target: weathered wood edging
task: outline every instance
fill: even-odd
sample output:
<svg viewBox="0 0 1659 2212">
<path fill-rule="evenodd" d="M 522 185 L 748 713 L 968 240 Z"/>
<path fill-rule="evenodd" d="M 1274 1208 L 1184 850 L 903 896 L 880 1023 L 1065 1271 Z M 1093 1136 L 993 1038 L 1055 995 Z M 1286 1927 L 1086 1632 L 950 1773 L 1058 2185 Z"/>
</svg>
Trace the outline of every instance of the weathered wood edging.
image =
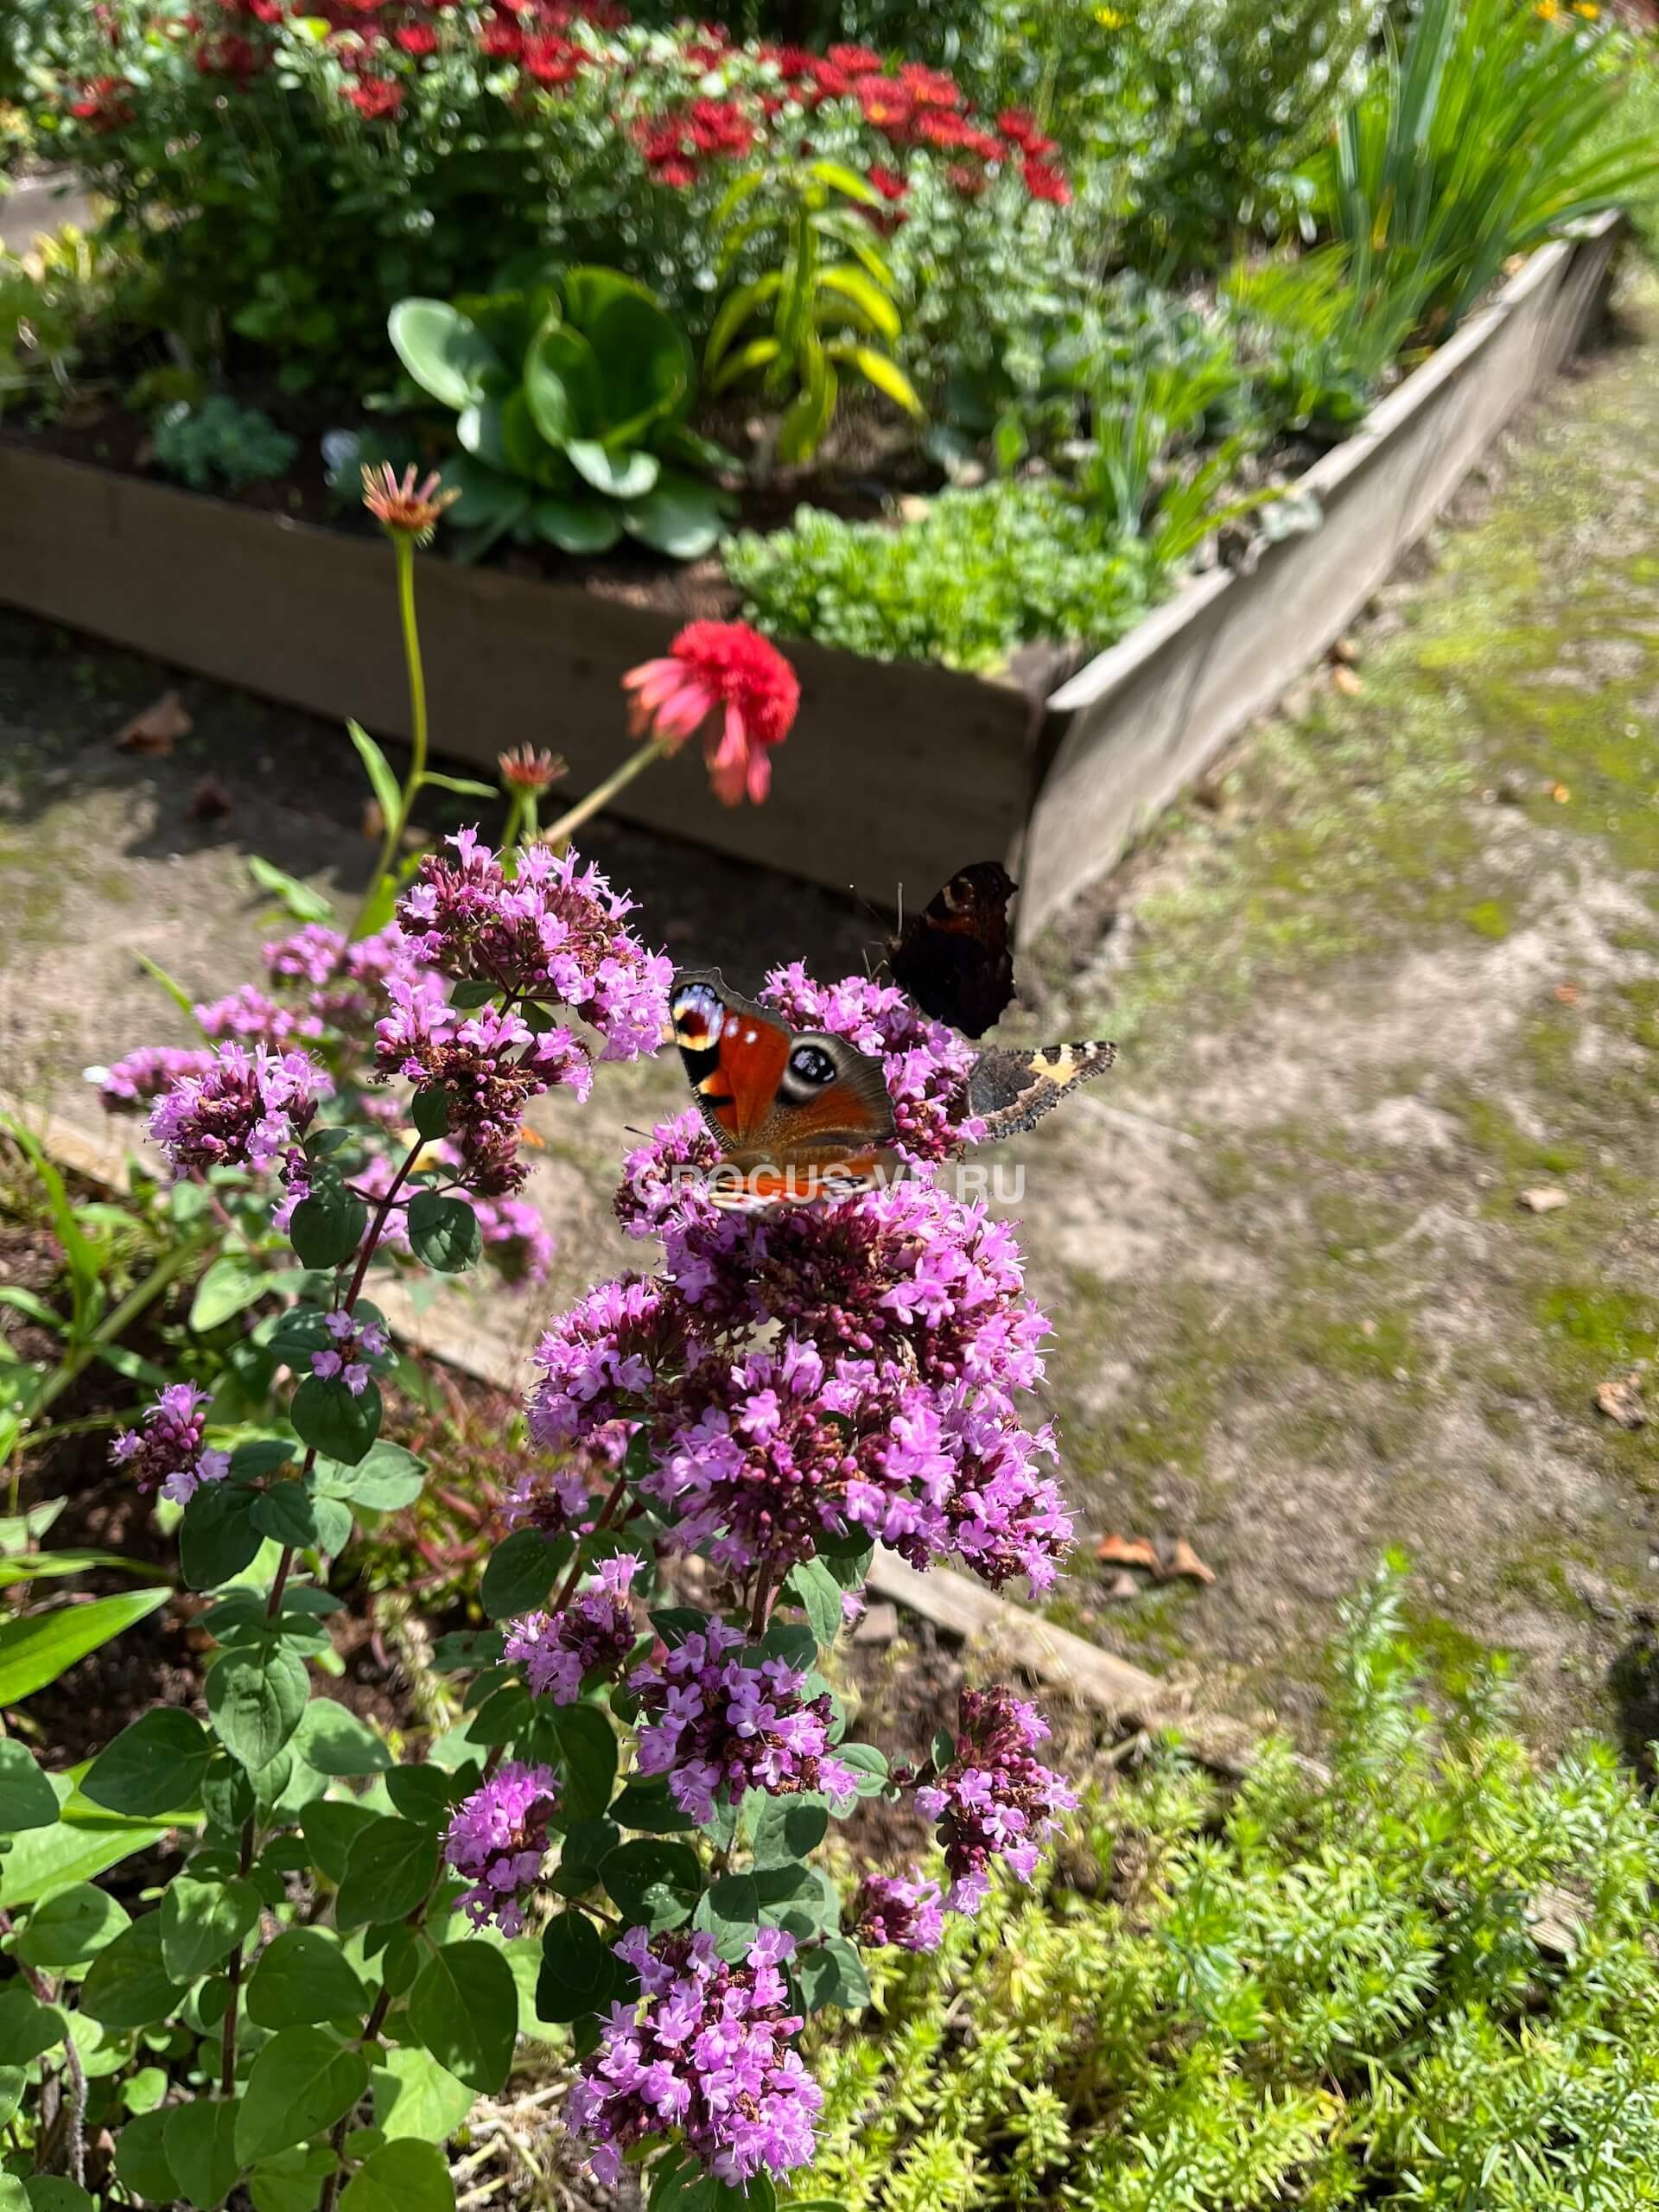
<svg viewBox="0 0 1659 2212">
<path fill-rule="evenodd" d="M 1606 294 L 1623 218 L 1614 212 L 1536 252 L 1477 314 L 1372 410 L 1357 434 L 1325 454 L 1295 486 L 1318 501 L 1324 518 L 1319 530 L 1269 544 L 1249 575 L 1219 569 L 1186 579 L 1173 598 L 1063 684 L 1048 701 L 1042 744 L 1046 758 L 1016 872 L 1025 887 L 1019 921 L 1027 937 L 1087 884 L 1110 868 L 1142 829 L 1198 778 L 1230 737 L 1277 700 L 1325 652 L 1443 511 L 1503 427 L 1576 350 Z"/>
<path fill-rule="evenodd" d="M 1219 569 L 1191 578 L 1118 645 L 1095 657 L 1044 702 L 1019 689 L 916 664 L 880 664 L 810 644 L 791 645 L 803 682 L 802 714 L 766 808 L 722 809 L 694 773 L 645 775 L 613 802 L 620 817 L 889 906 L 903 884 L 915 899 L 971 858 L 1006 856 L 1024 886 L 1018 925 L 1025 939 L 1101 874 L 1249 718 L 1268 708 L 1331 644 L 1450 499 L 1492 438 L 1576 346 L 1607 285 L 1620 219 L 1611 215 L 1536 252 L 1500 293 L 1300 480 L 1325 515 L 1319 530 L 1268 546 L 1249 576 Z M 385 553 L 380 543 L 13 446 L 0 448 L 0 601 L 324 715 L 406 736 L 408 709 Z M 623 743 L 619 677 L 664 647 L 677 624 L 664 613 L 542 580 L 429 560 L 421 569 L 423 629 L 439 749 L 484 767 L 519 741 L 555 745 L 570 761 L 572 795 L 593 787 L 616 763 Z"/>
</svg>

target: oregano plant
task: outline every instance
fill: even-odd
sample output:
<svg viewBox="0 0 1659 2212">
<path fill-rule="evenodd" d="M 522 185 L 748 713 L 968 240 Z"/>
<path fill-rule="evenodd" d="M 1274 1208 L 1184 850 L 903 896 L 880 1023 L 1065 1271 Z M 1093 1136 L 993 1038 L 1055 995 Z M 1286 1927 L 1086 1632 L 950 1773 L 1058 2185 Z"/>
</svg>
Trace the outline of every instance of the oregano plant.
<svg viewBox="0 0 1659 2212">
<path fill-rule="evenodd" d="M 0 2101 L 18 2121 L 0 2183 L 0 2212 L 71 2212 L 98 2196 L 209 2209 L 244 2192 L 260 2212 L 448 2212 L 456 2196 L 442 2145 L 478 2099 L 505 2089 L 522 2031 L 568 2037 L 577 2075 L 563 2113 L 602 2184 L 637 2168 L 653 2212 L 771 2205 L 811 2163 L 823 2094 L 799 2047 L 810 2016 L 868 2002 L 868 1949 L 937 1946 L 946 1913 L 976 1910 L 995 1861 L 1027 1878 L 1070 1791 L 1034 1755 L 1046 1728 L 1009 1689 L 966 1689 L 919 1765 L 849 1735 L 830 1658 L 882 1540 L 919 1567 L 953 1556 L 992 1583 L 1052 1581 L 1071 1530 L 1050 1471 L 1053 1436 L 1025 1415 L 1047 1324 L 1027 1295 L 1015 1236 L 946 1186 L 963 1132 L 969 1050 L 888 986 L 775 971 L 767 995 L 793 1023 L 835 1031 L 881 1061 L 907 1179 L 760 1217 L 718 1210 L 703 1179 L 715 1156 L 695 1113 L 664 1124 L 626 1163 L 616 1207 L 652 1266 L 589 1291 L 550 1325 L 537 1353 L 524 1466 L 475 1593 L 484 1625 L 440 1637 L 434 1661 L 454 1683 L 455 1725 L 388 1738 L 328 1694 L 354 1531 L 421 1494 L 422 1461 L 385 1433 L 385 1386 L 406 1359 L 373 1293 L 391 1271 L 448 1276 L 470 1269 L 522 1199 L 525 1107 L 556 1085 L 587 1097 L 600 1065 L 657 1049 L 671 976 L 598 870 L 540 839 L 498 854 L 466 830 L 404 872 L 391 919 L 356 941 L 311 923 L 267 956 L 290 995 L 237 994 L 238 1025 L 190 1055 L 137 1054 L 105 1079 L 140 1103 L 173 1173 L 222 1224 L 220 1252 L 196 1296 L 221 1347 L 211 1373 L 166 1383 L 112 1447 L 120 1475 L 176 1516 L 177 1562 L 208 1649 L 199 1701 L 143 1712 L 73 1775 L 43 1772 L 20 1735 L 0 1739 Z M 945 1881 L 871 1874 L 848 1907 L 820 1860 L 833 1827 L 880 1796 L 906 1797 L 938 1833 Z M 148 1850 L 145 1885 L 99 1880 Z"/>
</svg>

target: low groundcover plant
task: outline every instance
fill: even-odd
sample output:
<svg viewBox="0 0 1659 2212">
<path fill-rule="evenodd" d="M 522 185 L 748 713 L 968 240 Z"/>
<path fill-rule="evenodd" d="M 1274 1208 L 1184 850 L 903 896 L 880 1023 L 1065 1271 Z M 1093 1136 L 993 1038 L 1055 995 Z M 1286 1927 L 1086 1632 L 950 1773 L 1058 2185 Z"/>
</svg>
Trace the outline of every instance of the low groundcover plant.
<svg viewBox="0 0 1659 2212">
<path fill-rule="evenodd" d="M 993 1896 L 971 1921 L 953 1917 L 941 1935 L 935 1910 L 867 1884 L 871 1938 L 902 1945 L 912 1916 L 934 1910 L 924 1957 L 889 1948 L 873 1963 L 874 2005 L 857 2025 L 808 2038 L 825 2094 L 811 2186 L 851 2212 L 991 2212 L 1012 2205 L 1148 2212 L 1435 2207 L 1435 2212 L 1630 2212 L 1651 2202 L 1659 2160 L 1659 1983 L 1653 1970 L 1652 1903 L 1659 1826 L 1640 1783 L 1593 1741 L 1545 1762 L 1516 1738 L 1501 1669 L 1437 1688 L 1428 1706 L 1421 1656 L 1404 1630 L 1408 1587 L 1398 1563 L 1390 1563 L 1348 1606 L 1336 1657 L 1333 1727 L 1321 1769 L 1300 1759 L 1287 1741 L 1264 1745 L 1242 1785 L 1229 1790 L 1165 1747 L 1156 1747 L 1126 1788 L 1087 1795 L 1052 1871 L 1034 1891 L 998 1874 Z"/>
</svg>

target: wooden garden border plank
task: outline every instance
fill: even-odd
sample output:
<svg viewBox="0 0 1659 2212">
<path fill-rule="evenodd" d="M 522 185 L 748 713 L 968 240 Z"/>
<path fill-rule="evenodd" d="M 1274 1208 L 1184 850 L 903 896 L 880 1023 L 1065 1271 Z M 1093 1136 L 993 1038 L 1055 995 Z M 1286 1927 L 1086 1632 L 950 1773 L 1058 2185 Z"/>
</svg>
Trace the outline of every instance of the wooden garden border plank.
<svg viewBox="0 0 1659 2212">
<path fill-rule="evenodd" d="M 1269 544 L 1249 575 L 1219 569 L 1187 578 L 1171 600 L 1062 685 L 1049 700 L 1036 798 L 1014 872 L 1023 881 L 1018 925 L 1022 941 L 1116 861 L 1148 823 L 1198 777 L 1231 736 L 1278 699 L 1326 651 L 1444 509 L 1502 428 L 1574 350 L 1605 295 L 1623 218 L 1613 213 L 1536 252 L 1498 294 L 1371 411 L 1358 431 L 1314 463 L 1294 488 L 1317 499 L 1324 518 L 1319 530 Z"/>
</svg>

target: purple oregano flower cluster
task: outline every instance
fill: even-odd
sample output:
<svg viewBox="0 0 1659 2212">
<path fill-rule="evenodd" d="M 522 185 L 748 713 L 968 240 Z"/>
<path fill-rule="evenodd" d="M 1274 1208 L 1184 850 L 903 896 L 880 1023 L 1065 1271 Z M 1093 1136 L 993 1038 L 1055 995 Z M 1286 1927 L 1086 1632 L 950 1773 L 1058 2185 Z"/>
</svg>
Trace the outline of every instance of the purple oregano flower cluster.
<svg viewBox="0 0 1659 2212">
<path fill-rule="evenodd" d="M 530 846 L 517 855 L 517 875 L 508 878 L 499 858 L 469 830 L 449 839 L 456 858 L 429 857 L 400 905 L 399 918 L 416 954 L 446 975 L 492 984 L 514 1000 L 563 1005 L 602 1033 L 605 1059 L 630 1059 L 655 1051 L 661 1039 L 672 966 L 664 955 L 648 953 L 622 923 L 635 902 L 613 889 L 597 868 L 582 864 L 574 851 L 556 856 L 547 845 Z"/>
<path fill-rule="evenodd" d="M 457 1900 L 477 1927 L 494 1919 L 506 1936 L 517 1935 L 524 1926 L 523 1899 L 539 1879 L 549 1847 L 548 1823 L 557 1807 L 558 1783 L 551 1770 L 543 1765 L 509 1761 L 502 1765 L 456 1812 L 446 1832 L 445 1855 L 454 1871 L 472 1885 Z"/>
<path fill-rule="evenodd" d="M 873 1875 L 862 1880 L 854 1908 L 854 1925 L 860 1940 L 873 1948 L 895 1947 L 919 1954 L 936 1950 L 943 1940 L 944 1923 L 943 1899 L 937 1882 Z"/>
<path fill-rule="evenodd" d="M 530 1427 L 543 1448 L 613 1457 L 634 1430 L 645 1430 L 653 1471 L 643 1487 L 675 1516 L 671 1539 L 741 1578 L 776 1580 L 830 1539 L 860 1534 L 887 1541 L 917 1567 L 954 1555 L 996 1587 L 1022 1574 L 1039 1590 L 1052 1584 L 1072 1526 L 1048 1465 L 1057 1448 L 1051 1428 L 1027 1425 L 1020 1402 L 1041 1377 L 1046 1319 L 1027 1296 L 1014 1232 L 931 1180 L 932 1166 L 963 1144 L 961 1108 L 969 1055 L 953 1032 L 925 1020 L 898 990 L 856 979 L 820 990 L 795 969 L 775 973 L 765 995 L 795 1022 L 833 1031 L 881 1054 L 913 1178 L 874 1192 L 759 1217 L 717 1211 L 687 1168 L 711 1163 L 714 1148 L 694 1114 L 680 1116 L 631 1159 L 617 1211 L 630 1232 L 663 1237 L 662 1272 L 599 1287 L 556 1322 L 540 1344 Z"/>
<path fill-rule="evenodd" d="M 823 2094 L 791 2045 L 804 2022 L 791 2009 L 782 1967 L 794 1955 L 794 1939 L 781 1930 L 761 1929 L 741 1964 L 724 1963 L 708 1934 L 649 1936 L 635 1927 L 616 1946 L 616 1953 L 639 1978 L 639 2002 L 615 2004 L 566 2106 L 567 2122 L 593 2142 L 592 2171 L 607 2185 L 621 2179 L 626 2154 L 634 2145 L 677 2130 L 688 2150 L 719 2180 L 739 2187 L 758 2174 L 786 2172 L 811 2160 Z"/>
<path fill-rule="evenodd" d="M 324 1315 L 324 1325 L 331 1342 L 311 1357 L 312 1373 L 322 1380 L 340 1376 L 353 1396 L 360 1396 L 367 1386 L 372 1370 L 369 1362 L 385 1359 L 390 1353 L 390 1340 L 385 1328 L 378 1322 L 359 1323 L 352 1314 L 334 1310 Z"/>
<path fill-rule="evenodd" d="M 959 1703 L 960 1724 L 953 1760 L 915 1792 L 918 1810 L 937 1823 L 952 1886 L 947 1901 L 954 1910 L 972 1914 L 990 1890 L 986 1870 L 993 1858 L 1001 1859 L 1022 1880 L 1034 1875 L 1043 1840 L 1059 1825 L 1056 1815 L 1076 1808 L 1076 1796 L 1060 1778 L 1030 1756 L 1033 1746 L 1049 1738 L 1049 1726 L 1034 1707 L 1006 1688 L 963 1689 Z"/>
<path fill-rule="evenodd" d="M 601 1563 L 594 1572 L 592 1588 L 578 1592 L 554 1616 L 540 1611 L 513 1622 L 506 1636 L 504 1656 L 508 1663 L 520 1666 L 531 1694 L 563 1706 L 577 1701 L 585 1675 L 614 1675 L 634 1646 L 636 1634 L 628 1592 L 643 1563 L 636 1554 L 620 1554 Z"/>
<path fill-rule="evenodd" d="M 447 1100 L 451 1156 L 467 1190 L 492 1198 L 511 1196 L 522 1187 L 529 1171 L 520 1154 L 524 1112 L 532 1098 L 559 1084 L 569 1085 L 584 1100 L 591 1087 L 591 1065 L 586 1051 L 571 1030 L 562 1027 L 535 1033 L 521 1014 L 489 1006 L 465 1016 L 445 1004 L 435 1007 L 404 982 L 395 981 L 389 987 L 394 1010 L 377 1026 L 376 1065 L 384 1074 L 402 1076 L 414 1084 L 416 1098 L 437 1093 Z"/>
<path fill-rule="evenodd" d="M 600 1031 L 603 1059 L 628 1059 L 654 1050 L 661 1037 L 671 968 L 625 924 L 632 906 L 594 868 L 538 846 L 519 855 L 516 878 L 471 830 L 450 839 L 454 856 L 428 855 L 402 902 L 397 920 L 360 941 L 315 923 L 264 946 L 266 988 L 251 984 L 193 1010 L 213 1048 L 143 1047 L 93 1076 L 111 1111 L 149 1106 L 151 1131 L 181 1175 L 227 1166 L 282 1176 L 274 1224 L 283 1231 L 312 1187 L 301 1142 L 321 1100 L 336 1096 L 363 1126 L 395 1131 L 407 1115 L 408 1100 L 369 1084 L 403 1076 L 421 1093 L 444 1092 L 451 1127 L 428 1155 L 472 1201 L 484 1243 L 511 1279 L 541 1281 L 550 1270 L 553 1248 L 538 1212 L 518 1196 L 528 1171 L 520 1155 L 524 1109 L 533 1097 L 560 1084 L 586 1097 L 591 1084 L 591 1052 L 570 1028 L 527 1020 L 526 1008 L 564 1005 Z M 511 1002 L 467 1012 L 448 1004 L 448 980 L 499 983 Z M 396 1168 L 385 1153 L 374 1153 L 353 1181 L 371 1205 L 391 1192 Z M 391 1251 L 407 1249 L 406 1194 L 393 1200 L 380 1240 Z"/>
<path fill-rule="evenodd" d="M 230 1453 L 205 1445 L 205 1413 L 209 1394 L 188 1383 L 167 1384 L 144 1414 L 142 1430 L 125 1430 L 114 1440 L 110 1455 L 112 1463 L 129 1471 L 143 1494 L 156 1492 L 170 1502 L 185 1505 L 202 1484 L 222 1481 L 230 1469 Z"/>
<path fill-rule="evenodd" d="M 667 1776 L 673 1801 L 701 1825 L 713 1819 L 717 1804 L 737 1804 L 749 1788 L 778 1796 L 813 1791 L 849 1800 L 856 1791 L 859 1776 L 830 1751 L 833 1714 L 828 1693 L 808 1699 L 804 1674 L 774 1657 L 756 1662 L 740 1658 L 745 1638 L 716 1618 L 708 1627 L 629 1675 L 628 1687 L 639 1699 L 642 1721 L 637 1761 L 641 1774 Z"/>
<path fill-rule="evenodd" d="M 826 1685 L 766 1637 L 791 1571 L 880 1538 L 919 1567 L 954 1557 L 997 1587 L 1019 1575 L 1046 1589 L 1071 1539 L 1048 1429 L 1027 1417 L 1048 1324 L 1028 1296 L 1014 1233 L 945 1189 L 938 1172 L 980 1133 L 965 1112 L 971 1049 L 893 988 L 856 978 L 823 988 L 797 967 L 774 972 L 766 995 L 792 1023 L 838 1033 L 882 1060 L 908 1180 L 759 1217 L 718 1211 L 699 1179 L 715 1152 L 696 1115 L 680 1116 L 631 1158 L 616 1211 L 632 1236 L 661 1239 L 660 1267 L 588 1291 L 545 1334 L 529 1413 L 532 1440 L 550 1460 L 517 1485 L 508 1518 L 567 1545 L 646 1514 L 652 1543 L 572 1572 L 553 1606 L 508 1623 L 501 1649 L 534 1700 L 569 1707 L 603 1682 L 619 1683 L 636 1729 L 635 1777 L 664 1777 L 673 1804 L 701 1827 L 725 1820 L 728 1853 L 751 1792 L 844 1812 L 880 1770 L 841 1754 L 841 1714 Z M 562 1005 L 599 1031 L 603 1059 L 653 1051 L 662 1033 L 670 968 L 625 926 L 629 903 L 572 856 L 531 847 L 512 873 L 467 832 L 423 862 L 391 928 L 359 946 L 311 927 L 266 950 L 274 997 L 250 988 L 202 1011 L 212 1053 L 135 1055 L 105 1077 L 105 1096 L 155 1101 L 154 1126 L 183 1173 L 232 1164 L 282 1173 L 284 1214 L 308 1193 L 315 1163 L 303 1144 L 321 1102 L 362 1068 L 378 1088 L 353 1090 L 359 1120 L 404 1134 L 394 1077 L 443 1099 L 442 1135 L 417 1155 L 480 1211 L 518 1205 L 523 1108 L 556 1083 L 587 1094 L 593 1052 L 547 1011 Z M 823 2095 L 800 2058 L 795 1936 L 764 1926 L 731 1945 L 706 1932 L 628 1927 L 613 1948 L 634 1990 L 594 2022 L 566 2113 L 607 2184 L 636 2151 L 672 2138 L 707 2174 L 734 2188 L 809 2164 Z M 849 1923 L 861 1942 L 926 1952 L 941 1942 L 945 1910 L 976 1910 L 996 1860 L 1026 1880 L 1072 1793 L 1031 1755 L 1047 1727 L 1011 1690 L 964 1691 L 949 1757 L 890 1778 L 938 1827 L 950 1889 L 918 1876 L 868 1876 Z M 473 1924 L 519 1933 L 561 1827 L 559 1777 L 549 1764 L 496 1751 L 447 1827 L 443 1852 Z M 116 1449 L 143 1485 L 181 1498 L 226 1473 L 226 1454 L 205 1447 L 202 1394 L 178 1385 Z M 625 1675 L 656 1551 L 702 1554 L 747 1632 L 715 1616 L 690 1629 L 660 1614 L 650 1656 Z M 331 1310 L 312 1373 L 359 1394 L 390 1350 L 378 1321 Z M 352 1172 L 386 1245 L 405 1242 L 408 1185 L 389 1148 Z M 806 1944 L 842 1942 L 830 1923 Z"/>
<path fill-rule="evenodd" d="M 639 1497 L 665 1517 L 662 1548 L 699 1551 L 728 1577 L 756 1631 L 785 1575 L 829 1542 L 880 1536 L 920 1567 L 954 1555 L 997 1586 L 1022 1573 L 1039 1590 L 1051 1583 L 1072 1532 L 1052 1473 L 1052 1435 L 1027 1422 L 1022 1406 L 1041 1376 L 1046 1321 L 1027 1296 L 1014 1234 L 942 1187 L 937 1171 L 978 1133 L 963 1115 L 969 1050 L 894 990 L 856 978 L 823 990 L 795 968 L 772 976 L 766 995 L 795 1025 L 831 1029 L 881 1057 L 912 1179 L 875 1192 L 757 1217 L 717 1211 L 697 1179 L 715 1151 L 695 1114 L 666 1124 L 630 1162 L 617 1213 L 632 1234 L 662 1238 L 662 1268 L 595 1287 L 556 1321 L 539 1345 L 531 1433 L 556 1464 L 522 1484 L 512 1517 L 552 1534 L 580 1525 L 592 1475 L 609 1479 L 643 1439 Z M 632 1931 L 615 1948 L 640 1974 L 639 1999 L 616 2005 L 573 2095 L 569 2117 L 595 2145 L 594 2171 L 613 2179 L 629 2148 L 675 2129 L 708 2171 L 728 2181 L 808 2159 L 817 2101 L 793 2062 L 772 2077 L 777 2046 L 756 2052 L 729 2111 L 715 2054 L 696 2039 L 713 1994 L 729 2005 L 741 1969 L 720 1964 L 710 1938 Z M 666 1777 L 673 1802 L 702 1826 L 753 1791 L 851 1801 L 860 1777 L 836 1751 L 833 1700 L 781 1658 L 762 1656 L 735 1628 L 715 1618 L 652 1654 L 625 1682 L 638 1705 L 637 1772 Z M 944 1767 L 893 1776 L 939 1828 L 950 1892 L 922 1878 L 873 1875 L 861 1885 L 851 1925 L 864 1943 L 925 1952 L 941 1942 L 946 1910 L 976 1910 L 993 1859 L 1026 1879 L 1071 1792 L 1030 1755 L 1047 1730 L 1033 1709 L 1006 1690 L 965 1693 L 953 1755 Z M 533 1688 L 558 1666 L 562 1692 L 580 1680 L 562 1622 L 542 1619 L 508 1642 Z M 734 2111 L 747 2122 L 744 2144 L 728 2132 Z M 766 1967 L 787 1955 L 764 1934 Z"/>
<path fill-rule="evenodd" d="M 150 1132 L 179 1173 L 236 1166 L 267 1170 L 277 1165 L 308 1130 L 320 1101 L 334 1090 L 327 1071 L 306 1053 L 232 1042 L 221 1046 L 203 1073 L 183 1076 L 157 1098 L 150 1117 Z"/>
</svg>

